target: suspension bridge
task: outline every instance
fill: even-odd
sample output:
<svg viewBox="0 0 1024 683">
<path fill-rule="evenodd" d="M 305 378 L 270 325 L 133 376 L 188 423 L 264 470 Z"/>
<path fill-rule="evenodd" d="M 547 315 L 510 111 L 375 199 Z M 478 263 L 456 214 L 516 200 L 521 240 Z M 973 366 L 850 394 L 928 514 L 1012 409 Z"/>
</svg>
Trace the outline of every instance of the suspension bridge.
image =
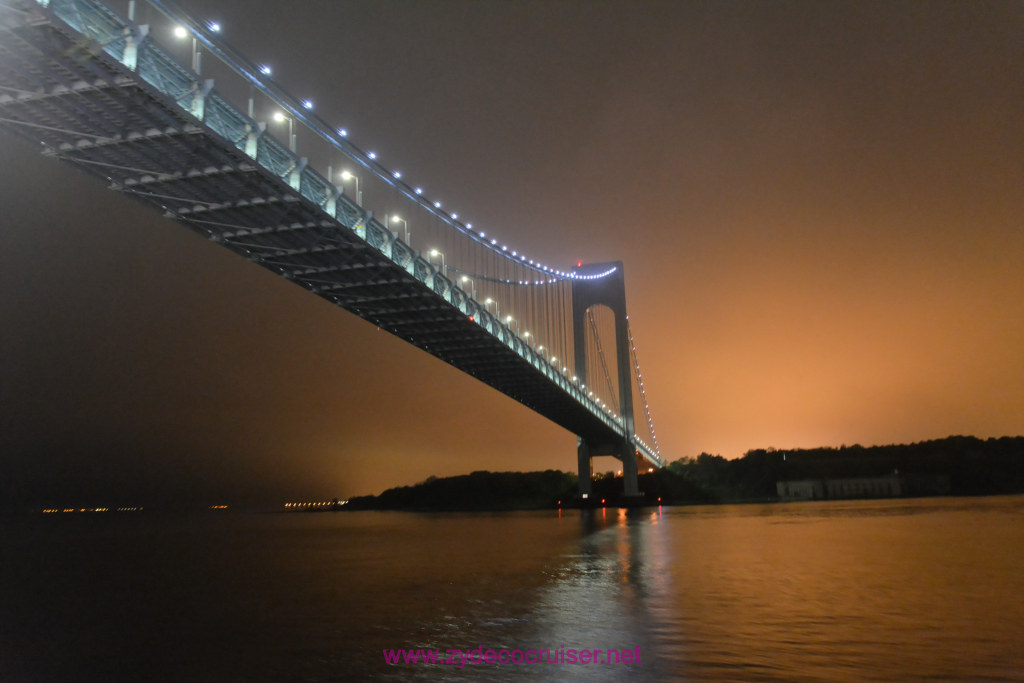
<svg viewBox="0 0 1024 683">
<path fill-rule="evenodd" d="M 117 7 L 94 0 L 0 0 L 0 127 L 34 144 L 46 155 L 89 171 L 115 190 L 147 204 L 197 233 L 439 358 L 500 391 L 577 435 L 581 498 L 590 495 L 593 456 L 611 455 L 621 460 L 625 496 L 638 496 L 638 470 L 663 466 L 626 308 L 625 275 L 622 262 L 555 267 L 466 222 L 353 140 L 345 129 L 330 125 L 308 100 L 296 99 L 274 80 L 272 67 L 246 59 L 221 37 L 219 25 L 192 19 L 170 0 L 130 0 Z"/>
</svg>

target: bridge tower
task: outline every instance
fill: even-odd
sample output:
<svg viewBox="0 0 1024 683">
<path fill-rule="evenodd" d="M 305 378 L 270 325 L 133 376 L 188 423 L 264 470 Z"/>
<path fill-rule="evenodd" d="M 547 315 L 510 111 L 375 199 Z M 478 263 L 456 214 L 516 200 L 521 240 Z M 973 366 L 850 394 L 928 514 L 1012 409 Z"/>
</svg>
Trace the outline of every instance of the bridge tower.
<svg viewBox="0 0 1024 683">
<path fill-rule="evenodd" d="M 581 498 L 590 497 L 592 486 L 593 456 L 610 455 L 621 459 L 624 482 L 624 496 L 639 497 L 637 454 L 628 439 L 634 433 L 631 370 L 627 321 L 624 271 L 622 261 L 580 265 L 574 271 L 583 277 L 572 281 L 572 302 L 575 372 L 584 384 L 591 385 L 591 379 L 587 377 L 586 348 L 586 319 L 588 308 L 599 305 L 606 305 L 614 314 L 616 362 L 620 412 L 627 436 L 619 442 L 592 443 L 581 437 L 578 438 L 578 459 L 579 493 Z M 598 275 L 614 268 L 614 272 L 594 279 L 585 279 L 589 275 Z"/>
</svg>

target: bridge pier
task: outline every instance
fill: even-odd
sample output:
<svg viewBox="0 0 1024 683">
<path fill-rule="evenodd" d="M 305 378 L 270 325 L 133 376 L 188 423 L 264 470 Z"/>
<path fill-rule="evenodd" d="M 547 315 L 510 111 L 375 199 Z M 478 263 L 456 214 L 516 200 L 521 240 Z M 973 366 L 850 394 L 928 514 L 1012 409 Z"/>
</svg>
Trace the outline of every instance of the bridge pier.
<svg viewBox="0 0 1024 683">
<path fill-rule="evenodd" d="M 589 445 L 583 438 L 578 438 L 578 493 L 581 500 L 589 499 L 592 493 L 592 486 L 593 468 L 592 459 L 593 455 Z"/>
<path fill-rule="evenodd" d="M 633 448 L 628 443 L 624 445 L 621 457 L 622 463 L 624 495 L 627 499 L 632 498 L 637 498 L 641 496 L 638 483 L 638 475 L 637 458 Z"/>
<path fill-rule="evenodd" d="M 578 495 L 581 500 L 590 500 L 593 492 L 592 488 L 593 466 L 592 461 L 593 457 L 601 455 L 611 455 L 620 459 L 622 463 L 623 489 L 623 495 L 625 500 L 641 498 L 642 494 L 639 490 L 637 454 L 628 442 L 623 444 L 618 448 L 612 445 L 595 448 L 583 438 L 578 438 Z"/>
</svg>

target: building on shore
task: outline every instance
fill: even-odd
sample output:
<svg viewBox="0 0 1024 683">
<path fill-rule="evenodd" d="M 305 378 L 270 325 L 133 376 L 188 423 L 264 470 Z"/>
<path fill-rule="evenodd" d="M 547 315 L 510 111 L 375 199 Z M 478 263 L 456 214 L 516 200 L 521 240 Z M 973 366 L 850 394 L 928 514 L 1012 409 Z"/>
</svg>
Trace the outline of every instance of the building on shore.
<svg viewBox="0 0 1024 683">
<path fill-rule="evenodd" d="M 891 498 L 903 496 L 905 488 L 901 477 L 897 473 L 878 477 L 862 477 L 811 479 L 788 481 L 777 481 L 776 488 L 779 499 L 784 501 L 871 498 Z"/>
<path fill-rule="evenodd" d="M 779 500 L 785 501 L 890 498 L 920 495 L 949 495 L 949 478 L 944 476 L 926 475 L 902 475 L 898 472 L 882 476 L 786 480 L 777 481 L 776 489 Z"/>
</svg>

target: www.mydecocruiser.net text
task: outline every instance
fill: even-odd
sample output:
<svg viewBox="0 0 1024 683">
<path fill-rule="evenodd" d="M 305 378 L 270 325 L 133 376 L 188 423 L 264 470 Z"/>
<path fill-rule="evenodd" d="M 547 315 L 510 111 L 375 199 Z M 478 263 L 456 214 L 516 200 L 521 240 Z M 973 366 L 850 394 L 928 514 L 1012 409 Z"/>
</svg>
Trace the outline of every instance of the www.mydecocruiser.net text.
<svg viewBox="0 0 1024 683">
<path fill-rule="evenodd" d="M 512 664 L 593 664 L 604 665 L 627 664 L 641 664 L 640 646 L 632 649 L 578 649 L 561 647 L 557 649 L 526 649 L 486 649 L 481 645 L 475 649 L 469 650 L 454 649 L 436 650 L 410 649 L 382 649 L 385 662 L 389 664 L 423 664 L 454 665 L 461 669 L 468 664 L 489 664 L 493 665 Z"/>
</svg>

